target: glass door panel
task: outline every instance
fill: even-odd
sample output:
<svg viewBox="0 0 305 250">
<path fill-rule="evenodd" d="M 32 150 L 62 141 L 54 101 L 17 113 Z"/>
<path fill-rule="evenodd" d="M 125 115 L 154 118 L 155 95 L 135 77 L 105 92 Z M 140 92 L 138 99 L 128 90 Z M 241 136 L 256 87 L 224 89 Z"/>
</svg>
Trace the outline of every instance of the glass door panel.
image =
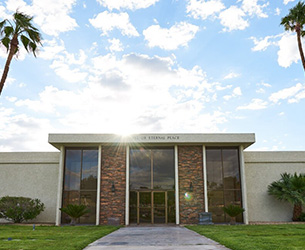
<svg viewBox="0 0 305 250">
<path fill-rule="evenodd" d="M 139 223 L 151 223 L 152 217 L 152 213 L 151 208 L 152 210 L 151 201 L 151 192 L 139 192 Z"/>
<path fill-rule="evenodd" d="M 153 223 L 166 223 L 166 205 L 165 192 L 153 192 L 153 202 L 154 212 Z"/>
<path fill-rule="evenodd" d="M 137 216 L 137 206 L 138 208 L 137 202 L 138 198 L 137 200 L 137 192 L 133 191 L 131 191 L 130 194 L 129 203 L 130 201 L 129 214 L 130 223 L 138 223 Z"/>
<path fill-rule="evenodd" d="M 175 215 L 176 217 L 175 210 L 175 192 L 173 191 L 167 191 L 167 223 L 175 223 L 176 221 Z"/>
</svg>

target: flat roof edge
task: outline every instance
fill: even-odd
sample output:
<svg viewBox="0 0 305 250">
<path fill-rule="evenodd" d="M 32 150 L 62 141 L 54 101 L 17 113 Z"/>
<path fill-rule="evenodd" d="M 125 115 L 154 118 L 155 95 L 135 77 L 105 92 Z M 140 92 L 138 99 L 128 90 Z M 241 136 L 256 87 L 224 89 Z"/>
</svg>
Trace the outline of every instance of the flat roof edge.
<svg viewBox="0 0 305 250">
<path fill-rule="evenodd" d="M 194 134 L 190 133 L 150 133 L 148 134 L 140 134 L 124 135 L 126 136 L 115 134 L 49 134 L 49 143 L 58 148 L 62 145 L 80 145 L 84 144 L 88 145 L 111 144 L 125 143 L 126 144 L 195 144 L 212 144 L 214 145 L 218 143 L 221 144 L 243 145 L 245 148 L 249 146 L 255 142 L 255 133 L 198 133 Z"/>
</svg>

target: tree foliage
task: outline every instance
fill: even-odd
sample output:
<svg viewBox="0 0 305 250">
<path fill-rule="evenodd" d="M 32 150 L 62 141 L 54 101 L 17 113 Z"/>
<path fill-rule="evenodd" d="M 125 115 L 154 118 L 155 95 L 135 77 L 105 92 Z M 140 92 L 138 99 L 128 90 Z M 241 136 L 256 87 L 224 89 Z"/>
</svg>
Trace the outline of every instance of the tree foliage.
<svg viewBox="0 0 305 250">
<path fill-rule="evenodd" d="M 293 218 L 294 221 L 298 220 L 302 212 L 302 204 L 305 204 L 305 174 L 296 174 L 298 173 L 291 174 L 287 173 L 283 173 L 280 180 L 272 182 L 268 187 L 268 191 L 269 195 L 272 195 L 279 200 L 284 201 L 286 201 L 294 205 Z"/>
<path fill-rule="evenodd" d="M 20 222 L 31 220 L 36 218 L 44 209 L 45 208 L 43 203 L 38 199 L 33 199 L 25 197 L 15 197 L 5 196 L 0 199 L 0 218 L 5 218 L 5 219 L 13 221 L 15 223 L 22 223 Z"/>
<path fill-rule="evenodd" d="M 19 50 L 19 43 L 21 42 L 24 47 L 27 51 L 27 52 L 32 53 L 36 58 L 37 45 L 41 43 L 42 38 L 40 33 L 38 29 L 32 25 L 32 21 L 33 17 L 17 11 L 13 16 L 13 20 L 8 20 L 6 19 L 0 22 L 0 30 L 1 38 L 0 42 L 7 48 L 8 55 L 0 83 L 0 96 L 8 74 L 10 64 L 13 57 Z"/>
<path fill-rule="evenodd" d="M 90 212 L 86 205 L 78 205 L 68 204 L 66 207 L 60 208 L 60 210 L 70 216 L 72 220 L 71 219 L 71 224 L 74 225 L 75 225 L 77 219 L 86 214 Z"/>
<path fill-rule="evenodd" d="M 241 207 L 237 205 L 231 204 L 225 207 L 223 207 L 223 211 L 231 217 L 231 219 L 230 224 L 233 225 L 236 223 L 236 218 L 237 216 L 245 211 L 242 207 Z"/>
<path fill-rule="evenodd" d="M 302 64 L 305 72 L 305 60 L 302 46 L 301 37 L 305 37 L 305 32 L 303 29 L 303 27 L 305 23 L 305 2 L 301 1 L 297 3 L 297 5 L 289 10 L 289 14 L 287 16 L 283 17 L 281 21 L 281 25 L 283 25 L 286 31 L 290 31 L 298 33 L 297 34 L 297 39 L 299 51 L 301 58 Z"/>
</svg>

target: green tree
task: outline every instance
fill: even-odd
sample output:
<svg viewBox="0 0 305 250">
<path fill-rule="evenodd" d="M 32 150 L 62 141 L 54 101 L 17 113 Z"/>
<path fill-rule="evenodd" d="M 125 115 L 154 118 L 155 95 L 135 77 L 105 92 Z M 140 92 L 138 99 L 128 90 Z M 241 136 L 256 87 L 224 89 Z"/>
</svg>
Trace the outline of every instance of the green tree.
<svg viewBox="0 0 305 250">
<path fill-rule="evenodd" d="M 2 75 L 0 83 L 0 96 L 8 74 L 11 61 L 14 56 L 19 50 L 19 43 L 20 41 L 28 52 L 32 52 L 36 58 L 37 45 L 41 43 L 42 38 L 39 30 L 32 25 L 32 19 L 34 18 L 23 13 L 17 11 L 13 16 L 12 22 L 6 19 L 1 22 L 0 21 L 1 42 L 7 49 L 8 55 Z"/>
<path fill-rule="evenodd" d="M 305 3 L 301 1 L 299 2 L 298 2 L 296 6 L 290 9 L 288 15 L 282 18 L 281 23 L 285 28 L 286 31 L 292 31 L 297 33 L 297 37 L 298 47 L 301 58 L 302 64 L 305 72 L 305 60 L 302 45 L 301 37 L 305 36 L 305 31 L 303 30 L 303 26 L 305 23 Z"/>
<path fill-rule="evenodd" d="M 292 221 L 298 221 L 302 213 L 302 204 L 305 204 L 305 174 L 299 174 L 299 175 L 295 173 L 294 175 L 287 173 L 283 173 L 280 180 L 272 182 L 268 187 L 268 193 L 271 195 L 275 196 L 278 200 L 287 201 L 292 204 L 294 205 Z"/>
</svg>

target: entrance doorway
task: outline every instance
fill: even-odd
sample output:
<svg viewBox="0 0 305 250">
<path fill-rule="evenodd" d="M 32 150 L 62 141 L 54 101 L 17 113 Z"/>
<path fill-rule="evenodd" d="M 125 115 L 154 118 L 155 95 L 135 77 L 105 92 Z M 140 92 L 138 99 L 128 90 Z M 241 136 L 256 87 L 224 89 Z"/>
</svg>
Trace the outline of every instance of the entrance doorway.
<svg viewBox="0 0 305 250">
<path fill-rule="evenodd" d="M 174 151 L 173 147 L 166 147 L 150 148 L 138 147 L 136 148 L 131 148 L 129 154 L 130 154 L 129 173 L 129 185 L 130 189 L 129 198 L 129 223 L 135 223 L 139 224 L 144 223 L 158 224 L 163 223 L 175 223 L 175 192 L 174 157 Z"/>
<path fill-rule="evenodd" d="M 130 191 L 130 223 L 135 223 L 140 224 L 142 223 L 159 224 L 175 223 L 175 202 L 174 191 Z"/>
</svg>

